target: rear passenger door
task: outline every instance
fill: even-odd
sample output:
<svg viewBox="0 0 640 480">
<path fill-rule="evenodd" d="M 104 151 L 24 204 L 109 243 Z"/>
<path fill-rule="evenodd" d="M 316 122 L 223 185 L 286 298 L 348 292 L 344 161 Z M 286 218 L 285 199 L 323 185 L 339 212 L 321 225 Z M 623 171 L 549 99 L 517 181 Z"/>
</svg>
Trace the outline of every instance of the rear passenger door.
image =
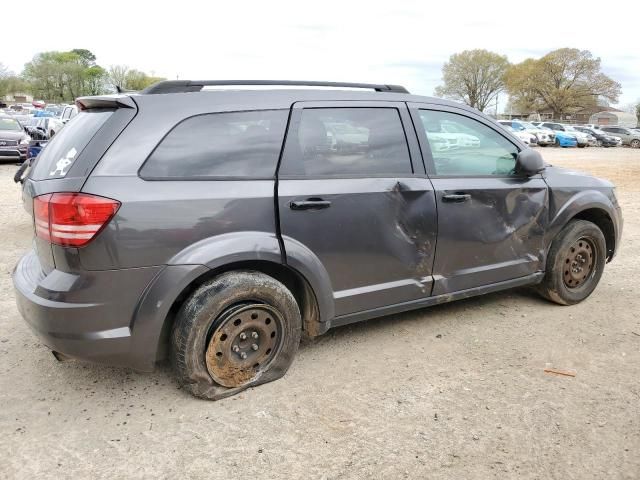
<svg viewBox="0 0 640 480">
<path fill-rule="evenodd" d="M 433 188 L 424 174 L 424 170 L 406 106 L 401 102 L 302 102 L 294 105 L 278 177 L 278 202 L 281 233 L 286 241 L 300 242 L 322 262 L 331 280 L 337 317 L 430 296 L 432 283 L 431 270 L 434 256 L 436 233 L 436 214 Z"/>
</svg>

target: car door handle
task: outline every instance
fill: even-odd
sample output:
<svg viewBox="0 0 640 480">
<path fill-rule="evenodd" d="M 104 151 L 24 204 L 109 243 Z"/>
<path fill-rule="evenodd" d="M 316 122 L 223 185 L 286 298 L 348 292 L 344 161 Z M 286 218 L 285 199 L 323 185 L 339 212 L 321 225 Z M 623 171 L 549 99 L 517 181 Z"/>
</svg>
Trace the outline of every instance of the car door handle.
<svg viewBox="0 0 640 480">
<path fill-rule="evenodd" d="M 462 203 L 467 201 L 471 198 L 470 194 L 461 193 L 458 193 L 454 194 L 447 194 L 442 197 L 443 202 L 454 203 Z"/>
<path fill-rule="evenodd" d="M 329 208 L 331 205 L 331 201 L 320 199 L 322 198 L 311 198 L 301 201 L 291 201 L 289 205 L 292 210 L 317 210 Z"/>
</svg>

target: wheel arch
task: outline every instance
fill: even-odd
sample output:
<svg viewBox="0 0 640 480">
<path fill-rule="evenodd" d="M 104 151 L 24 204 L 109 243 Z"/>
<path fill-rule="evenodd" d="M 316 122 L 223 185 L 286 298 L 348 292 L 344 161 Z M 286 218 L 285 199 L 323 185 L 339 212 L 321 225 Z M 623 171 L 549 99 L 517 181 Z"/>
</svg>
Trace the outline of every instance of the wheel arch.
<svg viewBox="0 0 640 480">
<path fill-rule="evenodd" d="M 616 237 L 614 224 L 612 219 L 608 212 L 601 208 L 594 207 L 583 210 L 574 215 L 571 220 L 578 219 L 588 221 L 595 224 L 603 233 L 606 242 L 607 262 L 612 259 L 616 249 Z"/>
<path fill-rule="evenodd" d="M 616 251 L 617 245 L 617 239 L 619 226 L 614 222 L 615 216 L 614 211 L 614 207 L 609 198 L 600 192 L 587 191 L 577 195 L 564 205 L 550 223 L 550 226 L 547 233 L 546 251 L 548 252 L 554 240 L 562 229 L 572 220 L 585 220 L 594 223 L 603 233 L 605 237 L 607 254 L 607 261 L 611 261 Z"/>
<path fill-rule="evenodd" d="M 291 255 L 287 257 L 291 262 L 284 263 L 277 237 L 267 232 L 239 232 L 211 238 L 193 245 L 176 255 L 150 284 L 142 296 L 132 322 L 132 352 L 137 358 L 141 370 L 152 370 L 156 360 L 166 356 L 169 336 L 176 313 L 186 298 L 203 283 L 223 273 L 235 270 L 255 270 L 271 276 L 285 285 L 293 294 L 300 307 L 304 332 L 310 336 L 318 336 L 326 331 L 328 322 L 334 315 L 333 297 L 327 274 L 317 257 L 294 242 L 283 242 L 290 245 Z"/>
</svg>

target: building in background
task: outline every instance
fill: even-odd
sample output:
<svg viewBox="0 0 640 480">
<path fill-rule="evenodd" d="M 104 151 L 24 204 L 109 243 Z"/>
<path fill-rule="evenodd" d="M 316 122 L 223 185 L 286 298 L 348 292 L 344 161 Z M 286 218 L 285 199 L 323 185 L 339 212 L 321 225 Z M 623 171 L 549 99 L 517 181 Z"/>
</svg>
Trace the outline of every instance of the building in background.
<svg viewBox="0 0 640 480">
<path fill-rule="evenodd" d="M 638 124 L 638 120 L 635 114 L 613 109 L 608 109 L 595 113 L 589 117 L 589 123 L 599 125 L 614 125 L 626 127 L 636 127 Z"/>
</svg>

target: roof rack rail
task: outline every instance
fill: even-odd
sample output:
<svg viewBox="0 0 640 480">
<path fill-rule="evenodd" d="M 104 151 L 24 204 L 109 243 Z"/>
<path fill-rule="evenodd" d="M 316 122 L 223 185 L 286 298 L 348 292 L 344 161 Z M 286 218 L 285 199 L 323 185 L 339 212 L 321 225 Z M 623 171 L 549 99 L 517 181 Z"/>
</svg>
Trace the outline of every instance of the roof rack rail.
<svg viewBox="0 0 640 480">
<path fill-rule="evenodd" d="M 168 80 L 159 82 L 150 86 L 141 92 L 144 94 L 154 94 L 177 93 L 194 92 L 201 91 L 203 87 L 210 86 L 296 86 L 323 87 L 354 88 L 370 89 L 380 92 L 386 92 L 409 93 L 405 87 L 397 85 L 376 84 L 337 82 L 308 81 L 276 80 L 206 80 L 202 81 L 190 80 Z"/>
</svg>

